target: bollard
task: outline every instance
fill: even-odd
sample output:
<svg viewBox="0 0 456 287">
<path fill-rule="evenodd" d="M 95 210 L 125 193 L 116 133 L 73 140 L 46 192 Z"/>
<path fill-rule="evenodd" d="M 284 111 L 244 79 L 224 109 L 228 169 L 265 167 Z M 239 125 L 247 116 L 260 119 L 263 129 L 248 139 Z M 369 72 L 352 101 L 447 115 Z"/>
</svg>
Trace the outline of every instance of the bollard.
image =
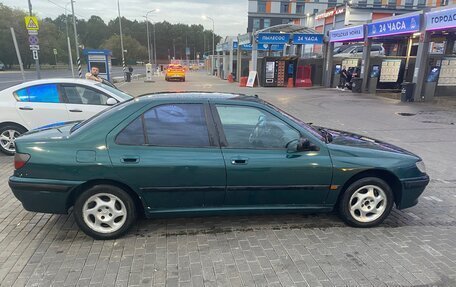
<svg viewBox="0 0 456 287">
<path fill-rule="evenodd" d="M 241 77 L 239 82 L 239 86 L 242 87 L 246 87 L 247 81 L 248 81 L 248 77 Z"/>
</svg>

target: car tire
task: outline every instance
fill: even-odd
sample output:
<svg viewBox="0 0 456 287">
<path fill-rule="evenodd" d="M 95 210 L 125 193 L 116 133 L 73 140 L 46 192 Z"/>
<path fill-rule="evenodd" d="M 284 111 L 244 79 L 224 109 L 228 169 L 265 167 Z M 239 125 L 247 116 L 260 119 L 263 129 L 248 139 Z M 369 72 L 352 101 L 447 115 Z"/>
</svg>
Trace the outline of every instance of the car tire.
<svg viewBox="0 0 456 287">
<path fill-rule="evenodd" d="M 3 134 L 5 136 L 9 135 L 14 134 L 14 139 L 26 132 L 27 132 L 27 130 L 21 126 L 13 124 L 9 124 L 0 127 L 0 151 L 5 154 L 11 156 L 15 154 L 15 150 L 16 149 L 12 150 L 8 147 L 10 142 L 3 140 L 2 139 Z"/>
<path fill-rule="evenodd" d="M 136 220 L 137 216 L 137 212 L 135 204 L 130 195 L 122 189 L 116 186 L 104 185 L 96 185 L 86 190 L 77 198 L 73 209 L 75 221 L 83 232 L 94 239 L 99 240 L 115 239 L 123 235 L 129 230 Z"/>
<path fill-rule="evenodd" d="M 346 189 L 341 198 L 339 204 L 339 213 L 343 220 L 349 225 L 355 227 L 367 228 L 376 226 L 382 223 L 389 214 L 390 213 L 394 203 L 394 196 L 390 186 L 382 179 L 374 177 L 367 177 L 358 180 L 353 183 Z"/>
</svg>

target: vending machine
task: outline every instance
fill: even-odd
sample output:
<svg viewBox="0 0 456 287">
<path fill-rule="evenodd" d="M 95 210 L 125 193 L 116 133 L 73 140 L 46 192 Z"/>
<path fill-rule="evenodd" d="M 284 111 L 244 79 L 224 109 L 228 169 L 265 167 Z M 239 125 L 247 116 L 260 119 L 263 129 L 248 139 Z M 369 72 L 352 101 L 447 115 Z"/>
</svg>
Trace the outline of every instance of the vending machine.
<svg viewBox="0 0 456 287">
<path fill-rule="evenodd" d="M 263 60 L 263 70 L 261 74 L 263 75 L 262 84 L 265 87 L 284 87 L 287 85 L 288 77 L 288 72 L 289 64 L 287 60 L 282 58 L 276 57 L 265 57 Z"/>
</svg>

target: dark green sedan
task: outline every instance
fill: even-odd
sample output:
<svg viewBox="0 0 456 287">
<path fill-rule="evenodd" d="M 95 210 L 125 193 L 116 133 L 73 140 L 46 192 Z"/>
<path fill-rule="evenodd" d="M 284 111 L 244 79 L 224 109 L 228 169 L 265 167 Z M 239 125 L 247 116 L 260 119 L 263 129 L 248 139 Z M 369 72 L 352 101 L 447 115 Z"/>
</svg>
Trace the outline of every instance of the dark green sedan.
<svg viewBox="0 0 456 287">
<path fill-rule="evenodd" d="M 77 223 L 85 233 L 97 239 L 112 239 L 126 233 L 138 216 L 155 217 L 169 215 L 246 213 L 263 212 L 328 212 L 337 208 L 345 222 L 354 227 L 371 227 L 379 224 L 388 216 L 394 204 L 399 210 L 416 205 L 429 180 L 423 162 L 418 156 L 395 146 L 360 135 L 318 127 L 305 123 L 257 97 L 232 94 L 190 92 L 186 93 L 165 93 L 143 96 L 117 105 L 84 122 L 57 125 L 29 132 L 16 140 L 15 171 L 8 184 L 27 211 L 51 213 L 66 213 L 72 208 Z"/>
</svg>

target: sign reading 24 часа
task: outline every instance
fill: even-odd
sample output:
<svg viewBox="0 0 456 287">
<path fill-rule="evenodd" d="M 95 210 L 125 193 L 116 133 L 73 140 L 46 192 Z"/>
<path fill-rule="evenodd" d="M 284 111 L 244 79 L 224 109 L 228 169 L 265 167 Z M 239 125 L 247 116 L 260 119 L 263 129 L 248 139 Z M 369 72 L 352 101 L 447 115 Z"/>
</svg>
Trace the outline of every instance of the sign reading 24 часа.
<svg viewBox="0 0 456 287">
<path fill-rule="evenodd" d="M 294 34 L 293 37 L 293 44 L 322 44 L 323 42 L 323 35 L 321 34 Z"/>
<path fill-rule="evenodd" d="M 288 43 L 290 38 L 290 34 L 278 33 L 259 33 L 258 38 L 258 44 L 283 44 Z"/>
<path fill-rule="evenodd" d="M 425 14 L 426 20 L 426 30 L 433 30 L 449 28 L 456 27 L 456 8 L 451 8 L 453 9 L 448 9 L 432 12 L 427 13 Z"/>
<path fill-rule="evenodd" d="M 411 16 L 389 20 L 376 22 L 368 24 L 368 37 L 378 37 L 398 34 L 407 33 L 411 33 L 416 32 L 420 30 L 420 14 Z"/>
</svg>

